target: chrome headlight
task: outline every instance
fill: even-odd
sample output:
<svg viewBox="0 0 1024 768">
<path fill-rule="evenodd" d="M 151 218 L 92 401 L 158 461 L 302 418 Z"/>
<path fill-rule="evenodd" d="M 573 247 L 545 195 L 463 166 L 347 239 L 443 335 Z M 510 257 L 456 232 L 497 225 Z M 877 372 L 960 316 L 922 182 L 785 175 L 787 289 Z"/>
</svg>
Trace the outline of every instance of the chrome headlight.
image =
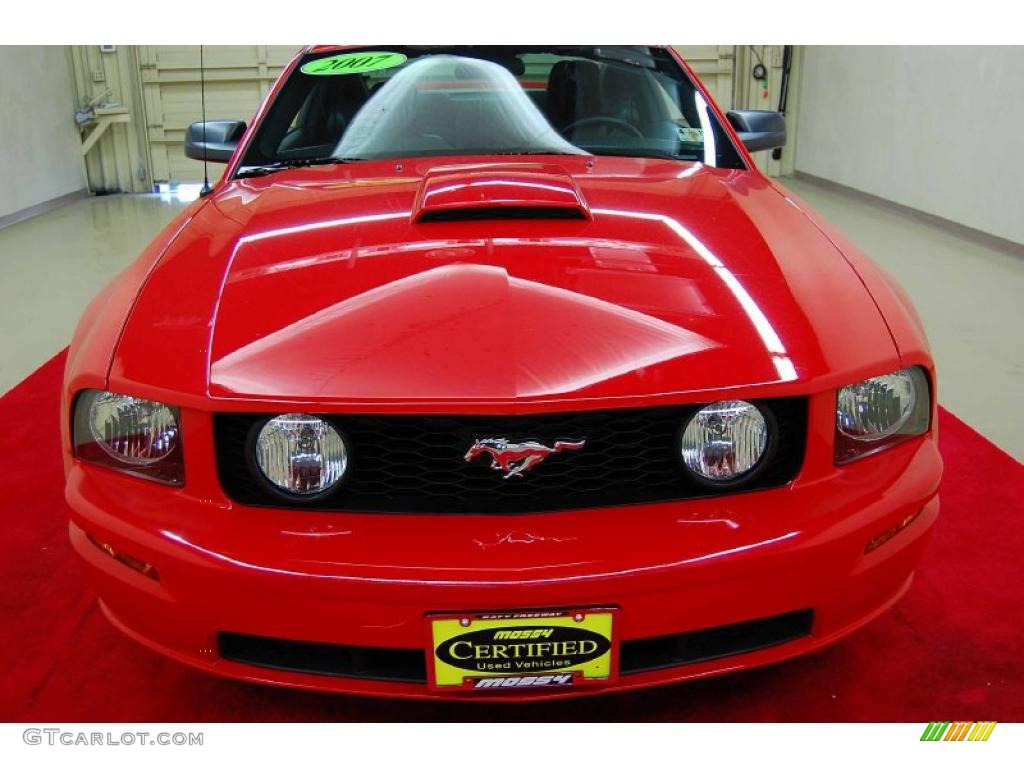
<svg viewBox="0 0 1024 768">
<path fill-rule="evenodd" d="M 269 420 L 259 431 L 255 448 L 257 465 L 268 481 L 285 493 L 302 496 L 318 494 L 328 490 L 337 484 L 345 474 L 348 462 L 348 452 L 344 441 L 336 429 L 324 420 L 312 415 L 292 413 L 278 416 Z"/>
<path fill-rule="evenodd" d="M 181 444 L 180 411 L 176 408 L 162 403 L 106 391 L 86 390 L 79 395 L 75 405 L 74 426 L 75 455 L 80 458 L 133 474 L 148 477 L 180 486 L 185 478 Z"/>
<path fill-rule="evenodd" d="M 747 401 L 731 400 L 708 405 L 695 413 L 684 429 L 681 442 L 681 452 L 684 463 L 689 470 L 704 481 L 723 483 L 737 480 L 752 470 L 764 455 L 768 444 L 768 426 L 762 411 Z"/>
<path fill-rule="evenodd" d="M 931 400 L 927 375 L 922 367 L 912 367 L 842 387 L 837 393 L 835 459 L 838 464 L 872 453 L 907 437 L 922 434 L 928 430 L 931 408 Z"/>
</svg>

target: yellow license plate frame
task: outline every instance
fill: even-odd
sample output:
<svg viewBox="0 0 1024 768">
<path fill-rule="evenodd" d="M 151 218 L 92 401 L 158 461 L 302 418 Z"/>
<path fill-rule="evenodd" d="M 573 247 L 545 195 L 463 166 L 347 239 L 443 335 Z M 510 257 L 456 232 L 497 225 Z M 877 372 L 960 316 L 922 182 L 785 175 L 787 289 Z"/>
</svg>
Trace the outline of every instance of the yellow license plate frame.
<svg viewBox="0 0 1024 768">
<path fill-rule="evenodd" d="M 586 608 L 450 614 L 431 614 L 426 617 L 426 646 L 428 650 L 428 682 L 433 690 L 483 692 L 537 691 L 615 682 L 618 674 L 617 608 Z"/>
</svg>

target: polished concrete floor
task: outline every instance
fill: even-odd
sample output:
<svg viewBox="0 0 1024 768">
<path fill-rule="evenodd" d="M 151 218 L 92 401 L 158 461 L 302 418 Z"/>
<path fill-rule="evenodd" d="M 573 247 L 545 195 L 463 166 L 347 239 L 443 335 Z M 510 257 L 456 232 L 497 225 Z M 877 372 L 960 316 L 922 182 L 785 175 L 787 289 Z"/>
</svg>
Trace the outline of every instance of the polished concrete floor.
<svg viewBox="0 0 1024 768">
<path fill-rule="evenodd" d="M 1024 408 L 1020 407 L 1024 388 L 1024 257 L 954 234 L 890 207 L 803 180 L 787 179 L 783 183 L 836 225 L 850 240 L 897 279 L 911 296 L 926 328 L 936 362 L 939 402 L 1016 458 L 1024 462 Z"/>
<path fill-rule="evenodd" d="M 929 334 L 938 365 L 940 402 L 1016 458 L 1024 461 L 1024 411 L 1019 402 L 1024 389 L 1024 258 L 947 232 L 891 208 L 802 180 L 789 179 L 784 183 L 835 223 L 856 244 L 901 281 L 915 301 Z M 180 201 L 153 195 L 92 198 L 0 230 L 0 393 L 7 391 L 68 343 L 77 319 L 91 297 L 136 256 L 158 230 L 185 205 Z"/>
<path fill-rule="evenodd" d="M 154 195 L 121 195 L 89 198 L 0 230 L 0 394 L 7 391 L 68 344 L 78 320 L 90 300 L 119 272 L 135 258 L 161 228 L 185 206 L 179 201 Z"/>
</svg>

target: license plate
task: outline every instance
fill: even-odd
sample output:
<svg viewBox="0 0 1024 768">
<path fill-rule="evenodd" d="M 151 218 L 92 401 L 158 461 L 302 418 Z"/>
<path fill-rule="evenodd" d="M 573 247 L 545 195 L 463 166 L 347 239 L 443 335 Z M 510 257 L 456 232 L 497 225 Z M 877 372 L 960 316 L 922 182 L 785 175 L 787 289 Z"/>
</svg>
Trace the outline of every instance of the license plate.
<svg viewBox="0 0 1024 768">
<path fill-rule="evenodd" d="M 431 688 L 445 690 L 462 689 L 476 691 L 549 689 L 611 682 L 617 677 L 618 651 L 615 630 L 616 609 L 579 609 L 496 613 L 432 615 L 427 617 L 428 647 L 430 651 L 429 679 Z"/>
</svg>

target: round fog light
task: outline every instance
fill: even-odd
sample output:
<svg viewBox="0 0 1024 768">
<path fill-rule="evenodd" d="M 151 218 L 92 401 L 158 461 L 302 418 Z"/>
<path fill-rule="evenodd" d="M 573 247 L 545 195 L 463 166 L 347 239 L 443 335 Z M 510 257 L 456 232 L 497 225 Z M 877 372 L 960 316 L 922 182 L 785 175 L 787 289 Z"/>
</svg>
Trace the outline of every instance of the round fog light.
<svg viewBox="0 0 1024 768">
<path fill-rule="evenodd" d="M 284 414 L 271 419 L 261 428 L 256 441 L 256 459 L 261 472 L 275 486 L 288 494 L 309 495 L 325 492 L 339 482 L 347 469 L 347 450 L 344 442 L 337 430 L 323 419 L 307 414 Z"/>
<path fill-rule="evenodd" d="M 704 407 L 693 416 L 684 430 L 681 442 L 681 453 L 685 466 L 698 477 L 711 482 L 727 482 L 735 480 L 751 470 L 765 453 L 768 437 L 768 427 L 764 416 L 756 406 L 745 401 L 732 400 L 718 402 Z"/>
</svg>

